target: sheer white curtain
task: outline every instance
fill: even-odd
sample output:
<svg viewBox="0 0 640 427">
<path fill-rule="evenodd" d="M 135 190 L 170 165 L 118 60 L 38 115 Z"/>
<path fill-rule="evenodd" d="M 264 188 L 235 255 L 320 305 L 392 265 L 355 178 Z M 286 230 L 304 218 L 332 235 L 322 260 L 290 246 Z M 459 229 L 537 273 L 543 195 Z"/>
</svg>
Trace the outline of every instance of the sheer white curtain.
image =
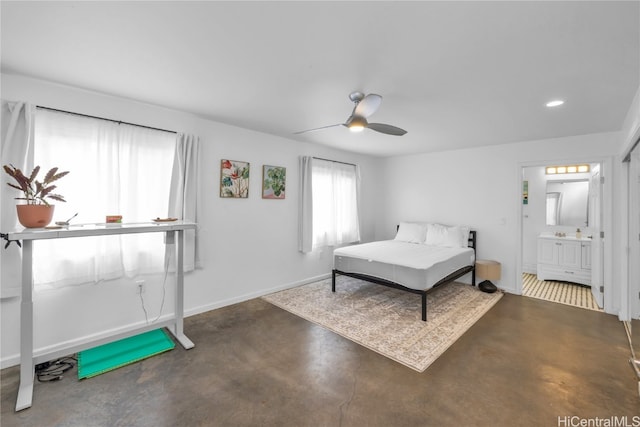
<svg viewBox="0 0 640 427">
<path fill-rule="evenodd" d="M 308 223 L 310 218 L 312 233 L 312 249 L 360 241 L 358 203 L 358 168 L 354 165 L 333 161 L 311 158 L 301 163 L 301 167 L 307 162 L 306 169 L 301 170 L 301 175 L 306 177 L 302 187 L 301 212 L 306 211 L 306 216 L 302 216 L 301 220 L 303 224 L 302 229 L 308 231 Z M 301 238 L 301 250 L 308 249 L 308 236 Z M 309 171 L 308 162 L 311 166 L 311 183 L 308 182 Z M 311 191 L 311 202 L 309 205 L 309 187 Z"/>
<path fill-rule="evenodd" d="M 2 128 L 0 140 L 1 148 L 1 165 L 7 165 L 11 164 L 24 171 L 33 169 L 34 127 L 35 106 L 24 102 L 10 102 L 3 100 L 1 104 L 1 120 Z M 6 250 L 1 247 L 0 268 L 1 297 L 15 296 L 20 294 L 21 274 L 20 266 L 21 262 L 21 252 L 16 244 L 11 244 Z M 0 213 L 0 225 L 2 230 L 14 230 L 18 225 L 14 198 L 18 196 L 18 192 L 7 186 L 8 180 L 2 179 L 0 189 L 1 208 Z M 3 177 L 9 177 L 3 171 Z"/>
<path fill-rule="evenodd" d="M 177 135 L 169 201 L 169 216 L 197 223 L 199 204 L 198 200 L 199 188 L 199 138 L 193 135 L 181 133 Z M 190 271 L 200 266 L 199 253 L 199 245 L 196 230 L 186 230 L 184 241 L 184 271 Z M 174 249 L 168 246 L 167 251 L 171 251 Z"/>
<path fill-rule="evenodd" d="M 56 203 L 54 220 L 65 220 L 78 213 L 73 223 L 104 223 L 106 215 L 122 215 L 125 222 L 148 222 L 153 218 L 164 217 L 167 210 L 176 141 L 176 134 L 69 114 L 38 109 L 35 130 L 34 162 L 46 170 L 55 166 L 71 172 L 59 182 L 56 192 L 64 196 L 68 203 Z M 61 239 L 54 241 L 39 241 L 34 247 L 34 283 L 38 286 L 60 286 L 98 281 L 142 274 L 163 272 L 164 266 L 164 250 L 161 233 Z"/>
<path fill-rule="evenodd" d="M 299 159 L 299 172 L 300 180 L 299 185 L 300 193 L 299 197 L 300 201 L 299 208 L 299 221 L 298 248 L 300 252 L 307 253 L 312 252 L 313 248 L 313 208 L 312 185 L 312 158 L 308 156 L 301 156 Z"/>
</svg>

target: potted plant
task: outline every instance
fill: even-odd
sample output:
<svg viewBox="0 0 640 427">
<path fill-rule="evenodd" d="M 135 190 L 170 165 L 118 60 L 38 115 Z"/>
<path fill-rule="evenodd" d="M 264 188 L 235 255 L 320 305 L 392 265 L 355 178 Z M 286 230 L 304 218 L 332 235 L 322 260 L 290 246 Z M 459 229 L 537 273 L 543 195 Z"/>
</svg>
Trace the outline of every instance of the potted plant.
<svg viewBox="0 0 640 427">
<path fill-rule="evenodd" d="M 47 199 L 66 202 L 63 196 L 51 192 L 58 187 L 51 184 L 69 173 L 68 171 L 62 172 L 58 172 L 58 168 L 55 167 L 48 171 L 42 182 L 36 179 L 40 170 L 40 166 L 36 166 L 29 176 L 24 175 L 22 171 L 12 165 L 3 165 L 5 172 L 15 180 L 16 184 L 8 182 L 7 185 L 22 192 L 24 197 L 16 197 L 16 200 L 25 200 L 25 204 L 17 205 L 18 220 L 25 228 L 31 228 L 46 227 L 51 221 L 55 206 L 48 203 Z"/>
</svg>

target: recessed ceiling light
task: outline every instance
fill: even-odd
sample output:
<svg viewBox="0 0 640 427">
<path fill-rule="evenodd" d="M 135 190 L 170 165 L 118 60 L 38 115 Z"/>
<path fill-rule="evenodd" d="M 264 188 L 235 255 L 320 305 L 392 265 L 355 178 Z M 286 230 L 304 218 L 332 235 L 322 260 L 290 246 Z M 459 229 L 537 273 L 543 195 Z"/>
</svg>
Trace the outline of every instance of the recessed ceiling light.
<svg viewBox="0 0 640 427">
<path fill-rule="evenodd" d="M 559 106 L 565 103 L 564 102 L 563 100 L 552 100 L 545 105 L 548 107 L 554 107 Z"/>
</svg>

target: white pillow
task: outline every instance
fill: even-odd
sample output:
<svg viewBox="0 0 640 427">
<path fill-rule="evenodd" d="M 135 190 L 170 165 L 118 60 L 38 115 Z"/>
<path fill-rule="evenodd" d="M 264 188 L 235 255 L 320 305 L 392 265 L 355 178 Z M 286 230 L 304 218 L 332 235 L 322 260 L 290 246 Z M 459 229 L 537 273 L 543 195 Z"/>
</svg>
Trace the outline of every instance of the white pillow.
<svg viewBox="0 0 640 427">
<path fill-rule="evenodd" d="M 462 233 L 462 236 L 461 247 L 466 248 L 469 246 L 470 227 L 466 226 L 459 226 L 460 229 Z"/>
<path fill-rule="evenodd" d="M 462 233 L 459 227 L 447 227 L 444 239 L 442 246 L 451 247 L 460 247 L 462 239 Z"/>
<path fill-rule="evenodd" d="M 468 247 L 468 241 L 470 230 L 470 228 L 465 226 L 447 226 L 439 224 L 429 224 L 427 230 L 426 244 L 435 246 L 454 247 L 459 247 L 464 248 Z"/>
<path fill-rule="evenodd" d="M 466 247 L 466 245 L 463 246 L 462 241 L 463 243 L 463 233 L 460 227 L 452 226 L 454 227 L 448 227 L 446 231 L 445 242 L 444 240 L 443 246 L 452 247 Z"/>
<path fill-rule="evenodd" d="M 407 242 L 412 243 L 424 243 L 426 235 L 426 229 L 425 225 L 416 223 L 401 222 L 397 233 L 394 240 Z"/>
<path fill-rule="evenodd" d="M 438 246 L 443 246 L 446 237 L 447 231 L 447 227 L 443 225 L 439 224 L 433 224 L 431 223 L 427 225 L 427 232 L 425 244 L 429 245 Z"/>
</svg>

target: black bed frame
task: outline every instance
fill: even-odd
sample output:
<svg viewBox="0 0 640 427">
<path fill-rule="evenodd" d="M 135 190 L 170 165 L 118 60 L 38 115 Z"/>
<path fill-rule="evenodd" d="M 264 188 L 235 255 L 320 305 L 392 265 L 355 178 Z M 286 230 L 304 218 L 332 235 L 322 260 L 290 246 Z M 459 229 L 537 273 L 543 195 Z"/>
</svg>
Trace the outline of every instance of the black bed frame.
<svg viewBox="0 0 640 427">
<path fill-rule="evenodd" d="M 406 287 L 397 283 L 380 278 L 363 274 L 355 273 L 343 272 L 336 269 L 332 269 L 332 292 L 336 291 L 336 274 L 343 275 L 382 285 L 410 292 L 416 294 L 420 294 L 422 298 L 422 320 L 427 321 L 427 293 L 433 289 L 439 286 L 450 282 L 465 275 L 470 272 L 472 273 L 472 286 L 476 286 L 475 267 L 475 262 L 473 266 L 467 266 L 460 269 L 447 276 L 439 281 L 429 289 L 425 290 L 418 290 Z M 475 255 L 477 236 L 475 230 L 471 230 L 469 235 L 468 246 L 473 249 Z"/>
</svg>

